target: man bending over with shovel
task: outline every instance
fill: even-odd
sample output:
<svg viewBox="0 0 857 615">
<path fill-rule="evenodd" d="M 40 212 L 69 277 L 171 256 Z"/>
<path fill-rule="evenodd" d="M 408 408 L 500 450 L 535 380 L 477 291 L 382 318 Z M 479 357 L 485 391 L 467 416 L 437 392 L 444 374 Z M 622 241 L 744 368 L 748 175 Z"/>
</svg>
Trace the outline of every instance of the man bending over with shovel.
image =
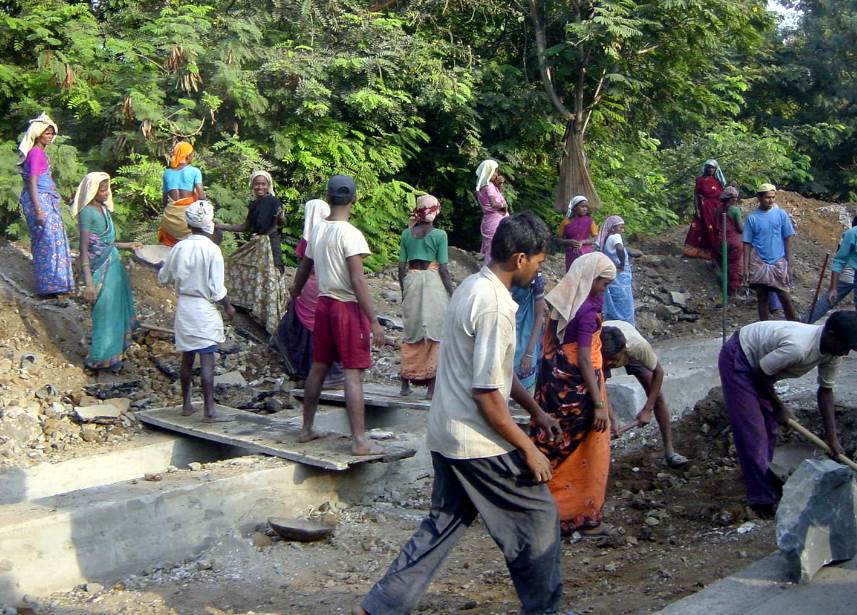
<svg viewBox="0 0 857 615">
<path fill-rule="evenodd" d="M 799 377 L 818 367 L 818 405 L 825 429 L 825 440 L 834 459 L 844 453 L 837 435 L 834 414 L 833 386 L 841 358 L 857 348 L 857 312 L 836 311 L 823 326 L 786 321 L 763 321 L 744 326 L 725 344 L 720 353 L 718 364 L 727 413 L 732 429 L 736 451 L 746 486 L 749 504 L 756 513 L 763 517 L 772 517 L 781 495 L 781 482 L 769 469 L 778 435 L 778 424 L 786 425 L 792 417 L 776 393 L 773 383 L 783 379 Z"/>
</svg>

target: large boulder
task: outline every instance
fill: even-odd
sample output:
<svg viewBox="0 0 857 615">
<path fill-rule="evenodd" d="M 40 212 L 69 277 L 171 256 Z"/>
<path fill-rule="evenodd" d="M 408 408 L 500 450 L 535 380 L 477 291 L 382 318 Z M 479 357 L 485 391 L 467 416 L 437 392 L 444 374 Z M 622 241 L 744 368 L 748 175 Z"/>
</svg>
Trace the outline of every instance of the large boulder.
<svg viewBox="0 0 857 615">
<path fill-rule="evenodd" d="M 857 553 L 857 488 L 852 471 L 847 467 L 828 459 L 811 459 L 803 462 L 785 484 L 782 498 L 776 514 L 776 531 L 778 547 L 788 563 L 791 580 L 802 583 L 808 583 L 820 568 L 832 562 L 852 559 Z"/>
</svg>

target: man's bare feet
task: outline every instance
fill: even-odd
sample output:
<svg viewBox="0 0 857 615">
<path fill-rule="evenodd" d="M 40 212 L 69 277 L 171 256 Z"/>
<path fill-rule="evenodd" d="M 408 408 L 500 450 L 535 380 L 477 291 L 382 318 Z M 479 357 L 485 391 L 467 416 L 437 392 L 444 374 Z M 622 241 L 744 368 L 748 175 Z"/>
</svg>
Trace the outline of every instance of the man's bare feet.
<svg viewBox="0 0 857 615">
<path fill-rule="evenodd" d="M 183 406 L 181 414 L 183 416 L 190 416 L 196 412 L 198 410 L 191 404 L 183 404 Z"/>
<path fill-rule="evenodd" d="M 353 455 L 358 456 L 376 455 L 384 452 L 384 448 L 368 438 L 358 440 L 353 438 L 351 451 Z"/>
<path fill-rule="evenodd" d="M 298 438 L 298 442 L 302 443 L 306 443 L 315 440 L 324 438 L 329 436 L 331 432 L 320 431 L 311 430 L 303 430 Z"/>
<path fill-rule="evenodd" d="M 209 414 L 206 414 L 202 420 L 203 422 L 208 423 L 219 423 L 232 422 L 236 419 L 232 416 L 224 415 L 222 414 L 213 413 Z"/>
</svg>

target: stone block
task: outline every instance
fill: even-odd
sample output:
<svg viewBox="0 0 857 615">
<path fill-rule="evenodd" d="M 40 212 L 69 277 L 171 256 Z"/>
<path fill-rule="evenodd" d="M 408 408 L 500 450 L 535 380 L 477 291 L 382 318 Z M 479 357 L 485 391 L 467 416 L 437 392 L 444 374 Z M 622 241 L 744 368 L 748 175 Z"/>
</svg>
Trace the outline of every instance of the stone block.
<svg viewBox="0 0 857 615">
<path fill-rule="evenodd" d="M 777 545 L 788 563 L 789 575 L 794 582 L 808 583 L 820 568 L 832 562 L 852 559 L 857 553 L 857 485 L 850 469 L 829 459 L 811 459 L 803 462 L 785 484 L 782 498 L 776 516 L 776 529 Z"/>
</svg>

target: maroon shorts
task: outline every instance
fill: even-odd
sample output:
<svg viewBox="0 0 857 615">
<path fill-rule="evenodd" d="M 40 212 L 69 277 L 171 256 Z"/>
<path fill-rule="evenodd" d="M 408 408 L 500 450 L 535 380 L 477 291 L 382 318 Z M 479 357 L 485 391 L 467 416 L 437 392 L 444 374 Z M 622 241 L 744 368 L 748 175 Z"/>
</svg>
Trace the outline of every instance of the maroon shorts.
<svg viewBox="0 0 857 615">
<path fill-rule="evenodd" d="M 370 323 L 357 302 L 345 302 L 326 297 L 319 297 L 316 309 L 313 336 L 313 362 L 329 364 L 339 361 L 345 369 L 368 369 L 371 365 L 370 336 Z"/>
</svg>

